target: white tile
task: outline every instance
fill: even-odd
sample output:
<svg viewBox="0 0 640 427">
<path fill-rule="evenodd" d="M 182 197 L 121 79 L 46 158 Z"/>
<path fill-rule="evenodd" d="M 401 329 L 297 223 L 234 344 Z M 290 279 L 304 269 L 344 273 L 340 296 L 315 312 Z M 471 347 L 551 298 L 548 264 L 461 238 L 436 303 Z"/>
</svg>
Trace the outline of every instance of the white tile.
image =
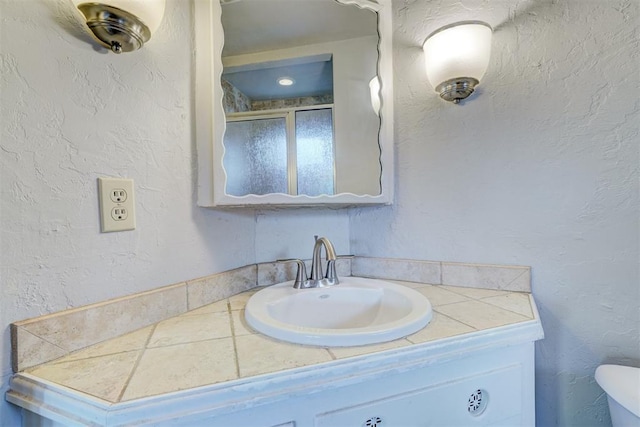
<svg viewBox="0 0 640 427">
<path fill-rule="evenodd" d="M 123 388 L 139 356 L 140 351 L 129 352 L 67 362 L 68 363 L 47 364 L 29 371 L 33 375 L 65 386 L 111 402 L 117 402 Z"/>
<path fill-rule="evenodd" d="M 244 308 L 247 302 L 254 294 L 260 290 L 260 288 L 256 288 L 230 297 L 228 298 L 229 306 L 231 310 L 239 310 Z"/>
<path fill-rule="evenodd" d="M 113 354 L 128 352 L 144 349 L 150 335 L 153 330 L 153 325 L 140 330 L 115 338 L 106 341 L 72 353 L 67 356 L 52 362 L 53 363 L 58 363 L 90 358 Z"/>
<path fill-rule="evenodd" d="M 483 301 L 522 315 L 532 319 L 533 315 L 529 299 L 529 295 L 525 293 L 512 293 L 483 299 Z"/>
<path fill-rule="evenodd" d="M 443 288 L 439 285 L 425 285 L 423 286 L 414 288 L 414 289 L 427 297 L 433 307 L 469 300 L 469 298 L 465 296 L 448 290 Z"/>
<path fill-rule="evenodd" d="M 243 292 L 256 286 L 257 280 L 257 265 L 251 265 L 194 280 L 187 281 L 188 306 L 190 310 L 198 308 L 224 299 L 236 294 Z"/>
<path fill-rule="evenodd" d="M 332 357 L 327 350 L 323 348 L 306 346 L 291 344 L 278 341 L 259 335 L 252 335 L 236 336 L 236 344 L 238 355 L 238 360 L 241 377 L 245 377 L 273 372 L 325 362 L 331 361 Z"/>
<path fill-rule="evenodd" d="M 416 344 L 463 334 L 474 331 L 474 328 L 459 322 L 435 311 L 430 322 L 426 327 L 415 333 L 407 337 L 407 340 Z"/>
<path fill-rule="evenodd" d="M 442 284 L 446 285 L 477 288 L 530 292 L 530 267 L 524 266 L 507 266 L 459 263 L 452 263 L 442 262 Z"/>
<path fill-rule="evenodd" d="M 257 282 L 258 286 L 267 286 L 293 280 L 296 278 L 297 267 L 295 263 L 279 263 L 275 262 L 273 263 L 262 263 L 257 265 Z"/>
<path fill-rule="evenodd" d="M 527 317 L 478 300 L 469 301 L 445 305 L 438 307 L 437 310 L 449 317 L 472 327 L 478 330 L 482 330 L 494 327 L 502 326 L 529 320 Z"/>
<path fill-rule="evenodd" d="M 355 276 L 407 281 L 424 283 L 429 284 L 439 284 L 441 279 L 440 262 L 382 258 L 355 257 L 351 262 L 352 275 Z"/>
<path fill-rule="evenodd" d="M 504 291 L 491 289 L 471 288 L 466 287 L 454 286 L 441 285 L 441 288 L 445 289 L 449 291 L 465 296 L 472 299 L 480 299 L 508 294 L 510 291 Z"/>
<path fill-rule="evenodd" d="M 427 286 L 432 286 L 427 284 L 416 282 L 412 282 L 399 280 L 391 279 L 384 279 L 384 280 L 404 286 L 413 289 L 422 287 Z"/>
<path fill-rule="evenodd" d="M 92 345 L 150 325 L 157 322 L 185 312 L 186 308 L 186 288 L 184 284 L 178 284 L 124 298 L 117 299 L 93 305 L 65 311 L 24 323 L 24 328 L 33 334 L 69 352 L 85 348 Z"/>
<path fill-rule="evenodd" d="M 15 372 L 22 371 L 26 369 L 63 356 L 69 352 L 66 349 L 50 343 L 43 339 L 34 335 L 23 328 L 12 325 L 11 329 L 12 341 L 12 367 Z"/>
<path fill-rule="evenodd" d="M 236 336 L 253 334 L 256 333 L 247 323 L 245 319 L 245 310 L 235 310 L 231 312 L 234 334 Z"/>
<path fill-rule="evenodd" d="M 228 301 L 225 299 L 222 300 L 218 301 L 184 313 L 184 315 L 197 315 L 209 313 L 220 312 L 228 312 Z"/>
<path fill-rule="evenodd" d="M 232 337 L 219 339 L 181 344 L 166 347 L 147 349 L 144 353 L 123 394 L 122 401 L 177 391 L 230 380 L 238 378 Z"/>
<path fill-rule="evenodd" d="M 228 312 L 215 312 L 198 315 L 183 315 L 158 323 L 147 346 L 148 348 L 159 347 L 181 343 L 200 341 L 231 336 L 230 316 Z"/>
</svg>

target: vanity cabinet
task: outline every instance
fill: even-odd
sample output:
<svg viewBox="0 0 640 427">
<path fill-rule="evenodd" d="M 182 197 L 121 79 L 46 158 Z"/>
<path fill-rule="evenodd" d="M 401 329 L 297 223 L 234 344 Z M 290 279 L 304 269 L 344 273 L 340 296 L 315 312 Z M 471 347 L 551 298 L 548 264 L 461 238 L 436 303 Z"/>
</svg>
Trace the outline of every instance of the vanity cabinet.
<svg viewBox="0 0 640 427">
<path fill-rule="evenodd" d="M 243 325 L 241 320 L 248 294 L 239 294 L 196 310 L 173 317 L 146 328 L 92 346 L 56 360 L 18 372 L 11 379 L 6 399 L 23 409 L 23 425 L 31 427 L 151 425 L 155 426 L 260 427 L 320 427 L 535 426 L 534 343 L 544 336 L 534 299 L 528 293 L 445 287 L 423 284 L 418 289 L 434 297 L 434 317 L 428 326 L 411 335 L 389 342 L 356 347 L 315 347 L 292 344 L 267 338 Z M 202 322 L 216 326 L 203 336 Z"/>
<path fill-rule="evenodd" d="M 484 349 L 476 348 L 484 340 L 468 339 L 473 351 L 465 351 L 459 339 L 454 338 L 441 349 L 446 351 L 434 356 L 431 351 L 404 349 L 358 358 L 345 364 L 318 366 L 315 372 L 287 371 L 242 384 L 228 383 L 218 390 L 196 389 L 103 407 L 102 416 L 91 415 L 87 408 L 59 394 L 51 396 L 58 413 L 48 412 L 46 405 L 37 407 L 39 415 L 24 408 L 24 427 L 54 427 L 72 425 L 151 425 L 233 427 L 334 427 L 521 426 L 534 426 L 534 346 L 532 341 L 512 346 L 499 336 L 500 345 L 481 345 Z M 14 383 L 13 387 L 18 393 L 25 384 Z M 60 403 L 66 404 L 66 411 L 59 411 Z"/>
<path fill-rule="evenodd" d="M 223 416 L 204 416 L 184 420 L 177 425 L 206 425 L 212 427 L 279 427 L 284 426 L 307 427 L 377 427 L 390 426 L 397 427 L 456 426 L 534 426 L 534 401 L 533 344 L 468 354 L 443 363 L 434 362 L 418 367 L 388 366 L 386 371 L 377 373 L 371 378 L 360 381 L 358 377 L 350 378 L 352 384 L 335 388 L 327 384 L 320 384 L 316 388 L 281 394 L 277 402 L 262 406 L 251 406 Z"/>
</svg>

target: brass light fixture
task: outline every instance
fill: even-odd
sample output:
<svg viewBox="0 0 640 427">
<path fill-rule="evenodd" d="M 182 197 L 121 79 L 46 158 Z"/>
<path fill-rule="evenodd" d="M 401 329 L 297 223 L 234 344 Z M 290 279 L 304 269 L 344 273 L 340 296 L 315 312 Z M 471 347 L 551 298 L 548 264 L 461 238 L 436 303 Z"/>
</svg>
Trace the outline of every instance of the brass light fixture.
<svg viewBox="0 0 640 427">
<path fill-rule="evenodd" d="M 464 21 L 448 25 L 433 32 L 426 40 L 423 46 L 428 80 L 442 99 L 457 103 L 471 95 L 485 73 L 488 66 L 490 56 L 492 29 L 489 24 L 479 21 Z"/>
<path fill-rule="evenodd" d="M 150 39 L 161 23 L 165 8 L 165 0 L 102 0 L 98 2 L 88 2 L 84 0 L 73 0 L 75 5 L 85 17 L 87 26 L 100 44 L 110 49 L 115 53 L 130 52 L 138 49 Z"/>
</svg>

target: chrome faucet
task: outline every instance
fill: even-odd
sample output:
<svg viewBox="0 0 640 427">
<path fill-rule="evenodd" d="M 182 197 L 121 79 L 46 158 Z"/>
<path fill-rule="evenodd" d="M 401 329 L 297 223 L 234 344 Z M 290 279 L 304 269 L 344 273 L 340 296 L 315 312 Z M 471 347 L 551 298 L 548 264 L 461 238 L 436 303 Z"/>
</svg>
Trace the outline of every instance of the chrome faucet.
<svg viewBox="0 0 640 427">
<path fill-rule="evenodd" d="M 335 266 L 336 256 L 334 248 L 328 238 L 315 236 L 315 243 L 313 251 L 311 271 L 310 281 L 317 284 L 318 287 L 339 284 L 339 281 L 336 272 Z M 324 245 L 327 263 L 326 273 L 323 277 L 322 271 L 321 250 Z"/>
<path fill-rule="evenodd" d="M 336 271 L 335 263 L 337 258 L 333 245 L 328 238 L 315 236 L 315 243 L 312 257 L 311 274 L 307 279 L 306 267 L 304 261 L 297 259 L 282 259 L 276 261 L 282 263 L 295 262 L 297 265 L 297 272 L 293 287 L 299 289 L 322 287 L 336 285 L 340 283 Z M 324 246 L 327 263 L 326 274 L 323 275 L 322 262 L 321 256 L 322 248 Z"/>
</svg>

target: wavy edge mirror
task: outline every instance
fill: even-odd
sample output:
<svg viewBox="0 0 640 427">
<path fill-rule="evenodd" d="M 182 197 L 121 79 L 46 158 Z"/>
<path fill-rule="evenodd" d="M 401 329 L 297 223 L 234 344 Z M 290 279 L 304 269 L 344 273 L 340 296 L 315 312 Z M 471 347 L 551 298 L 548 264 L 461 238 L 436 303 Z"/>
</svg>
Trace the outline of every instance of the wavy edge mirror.
<svg viewBox="0 0 640 427">
<path fill-rule="evenodd" d="M 379 50 L 378 75 L 381 83 L 380 94 L 381 98 L 379 138 L 381 171 L 381 191 L 379 195 L 358 195 L 350 193 L 314 196 L 275 193 L 262 195 L 233 196 L 225 193 L 226 176 L 222 162 L 224 151 L 223 140 L 225 128 L 225 116 L 222 103 L 223 93 L 220 81 L 223 69 L 222 60 L 222 50 L 225 43 L 221 17 L 222 11 L 220 0 L 194 0 L 195 50 L 195 131 L 198 165 L 197 204 L 201 207 L 266 206 L 333 206 L 388 205 L 393 202 L 394 153 L 393 138 L 393 77 L 392 54 L 392 15 L 391 0 L 333 0 L 341 3 L 371 10 L 378 15 Z"/>
</svg>

